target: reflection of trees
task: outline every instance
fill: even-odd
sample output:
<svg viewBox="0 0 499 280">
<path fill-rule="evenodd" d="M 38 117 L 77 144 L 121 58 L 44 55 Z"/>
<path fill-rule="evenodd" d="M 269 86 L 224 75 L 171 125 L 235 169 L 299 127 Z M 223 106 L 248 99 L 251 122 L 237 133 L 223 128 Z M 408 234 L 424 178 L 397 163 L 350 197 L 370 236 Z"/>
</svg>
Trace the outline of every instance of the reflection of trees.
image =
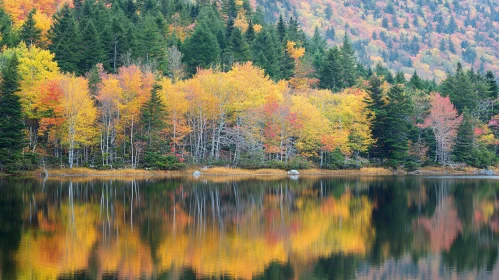
<svg viewBox="0 0 499 280">
<path fill-rule="evenodd" d="M 22 278 L 43 278 L 50 279 L 78 273 L 93 278 L 104 278 L 109 275 L 119 278 L 151 277 L 159 274 L 179 279 L 185 272 L 184 267 L 191 267 L 197 275 L 214 276 L 235 276 L 246 278 L 257 276 L 280 275 L 285 278 L 295 273 L 291 266 L 301 271 L 310 259 L 342 252 L 349 254 L 365 254 L 369 249 L 371 239 L 374 233 L 370 226 L 372 205 L 364 196 L 351 193 L 349 185 L 334 186 L 324 183 L 312 188 L 314 180 L 276 181 L 269 188 L 269 183 L 254 181 L 230 182 L 211 184 L 186 182 L 181 180 L 166 183 L 162 181 L 144 183 L 133 181 L 126 182 L 115 181 L 101 182 L 96 181 L 63 183 L 47 181 L 43 188 L 36 190 L 27 190 L 19 196 L 23 204 L 21 216 L 26 226 L 21 236 L 21 245 L 16 257 L 20 270 L 16 275 Z M 337 188 L 343 189 L 343 195 L 333 196 Z"/>
<path fill-rule="evenodd" d="M 9 279 L 15 279 L 16 272 L 16 268 L 14 256 L 15 253 L 18 249 L 21 239 L 22 219 L 19 213 L 21 213 L 23 207 L 22 203 L 22 199 L 20 195 L 20 186 L 14 182 L 0 180 L 0 185 L 4 184 L 12 186 L 8 188 L 4 186 L 0 196 L 0 278 Z"/>
<path fill-rule="evenodd" d="M 486 182 L 469 183 L 461 180 L 424 179 L 417 177 L 352 178 L 281 180 L 221 180 L 209 182 L 201 180 L 98 181 L 92 180 L 67 182 L 23 183 L 0 191 L 0 270 L 5 279 L 20 278 L 72 278 L 76 273 L 89 278 L 140 278 L 191 279 L 205 277 L 277 279 L 328 278 L 339 279 L 385 277 L 442 278 L 467 275 L 475 279 L 478 271 L 490 271 L 497 262 L 497 240 L 496 222 L 499 218 L 495 184 Z"/>
</svg>

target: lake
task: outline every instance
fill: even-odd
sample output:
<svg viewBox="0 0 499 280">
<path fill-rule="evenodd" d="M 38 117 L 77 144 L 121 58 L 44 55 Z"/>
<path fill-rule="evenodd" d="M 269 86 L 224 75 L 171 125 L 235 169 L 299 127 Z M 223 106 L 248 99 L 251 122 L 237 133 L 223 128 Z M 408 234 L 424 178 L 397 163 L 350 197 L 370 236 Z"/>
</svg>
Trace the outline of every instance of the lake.
<svg viewBox="0 0 499 280">
<path fill-rule="evenodd" d="M 61 180 L 0 179 L 0 279 L 340 279 L 499 279 L 499 177 L 421 177 L 415 176 L 375 177 L 329 177 L 271 178 L 215 177 L 156 179 L 105 179 L 77 178 Z"/>
</svg>

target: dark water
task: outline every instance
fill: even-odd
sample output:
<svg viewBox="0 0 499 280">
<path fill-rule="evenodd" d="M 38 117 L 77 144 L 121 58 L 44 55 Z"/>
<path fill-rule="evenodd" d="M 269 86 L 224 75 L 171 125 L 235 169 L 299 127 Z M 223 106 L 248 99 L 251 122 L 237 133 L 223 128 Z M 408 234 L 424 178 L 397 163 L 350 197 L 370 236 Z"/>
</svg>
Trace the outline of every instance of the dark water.
<svg viewBox="0 0 499 280">
<path fill-rule="evenodd" d="M 77 179 L 60 181 L 22 180 L 0 180 L 0 279 L 234 279 L 499 279 L 499 199 L 499 178 L 349 177 L 331 178 L 267 179 L 261 180 L 236 178 L 137 180 L 105 180 Z"/>
</svg>

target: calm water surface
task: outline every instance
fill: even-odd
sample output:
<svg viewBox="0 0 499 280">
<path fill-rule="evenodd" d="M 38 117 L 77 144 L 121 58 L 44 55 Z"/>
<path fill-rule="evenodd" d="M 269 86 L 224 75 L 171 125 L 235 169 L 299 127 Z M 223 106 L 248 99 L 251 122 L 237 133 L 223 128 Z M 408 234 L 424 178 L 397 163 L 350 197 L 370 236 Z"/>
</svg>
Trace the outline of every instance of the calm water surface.
<svg viewBox="0 0 499 280">
<path fill-rule="evenodd" d="M 281 179 L 261 179 L 221 178 L 137 180 L 74 179 L 70 180 L 0 180 L 0 279 L 285 279 L 499 279 L 499 178 L 405 177 L 352 177 Z"/>
</svg>

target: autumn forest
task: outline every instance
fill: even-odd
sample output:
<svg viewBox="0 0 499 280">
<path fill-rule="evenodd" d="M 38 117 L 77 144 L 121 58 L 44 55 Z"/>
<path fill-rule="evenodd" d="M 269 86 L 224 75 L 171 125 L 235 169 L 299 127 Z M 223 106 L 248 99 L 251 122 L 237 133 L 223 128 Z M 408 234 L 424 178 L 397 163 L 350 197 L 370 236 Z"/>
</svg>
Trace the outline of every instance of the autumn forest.
<svg viewBox="0 0 499 280">
<path fill-rule="evenodd" d="M 379 44 L 376 29 L 370 38 L 362 38 L 354 28 L 337 28 L 331 41 L 334 20 L 310 27 L 310 19 L 298 10 L 273 8 L 261 1 L 237 0 L 194 1 L 172 0 L 73 0 L 17 1 L 5 0 L 0 8 L 0 171 L 12 172 L 39 168 L 84 167 L 99 169 L 136 168 L 170 170 L 184 169 L 189 165 L 217 165 L 252 169 L 263 168 L 300 169 L 315 167 L 329 169 L 354 169 L 369 166 L 382 166 L 396 169 L 415 170 L 423 166 L 467 166 L 489 168 L 497 163 L 499 132 L 497 61 L 484 46 L 482 64 L 470 63 L 468 47 L 450 54 L 452 66 L 444 70 L 419 67 L 405 68 L 396 63 L 404 58 L 379 57 L 369 60 L 360 45 Z M 428 0 L 415 4 L 426 9 L 436 2 L 448 8 L 450 19 L 466 17 L 457 1 Z M 443 49 L 449 50 L 459 29 L 458 21 L 445 29 L 451 39 L 443 39 Z M 399 13 L 405 8 L 391 2 L 387 5 L 375 5 L 371 8 L 387 14 Z M 499 7 L 490 4 L 481 10 L 497 15 L 489 21 L 493 29 L 499 25 Z M 424 48 L 427 43 L 414 38 L 406 44 L 406 54 Z M 329 5 L 328 18 L 335 19 L 336 6 Z M 423 20 L 407 21 L 408 28 L 416 28 Z M 360 1 L 368 14 L 373 1 Z M 386 29 L 391 26 L 384 17 L 379 23 Z M 430 28 L 440 28 L 438 22 Z"/>
</svg>

